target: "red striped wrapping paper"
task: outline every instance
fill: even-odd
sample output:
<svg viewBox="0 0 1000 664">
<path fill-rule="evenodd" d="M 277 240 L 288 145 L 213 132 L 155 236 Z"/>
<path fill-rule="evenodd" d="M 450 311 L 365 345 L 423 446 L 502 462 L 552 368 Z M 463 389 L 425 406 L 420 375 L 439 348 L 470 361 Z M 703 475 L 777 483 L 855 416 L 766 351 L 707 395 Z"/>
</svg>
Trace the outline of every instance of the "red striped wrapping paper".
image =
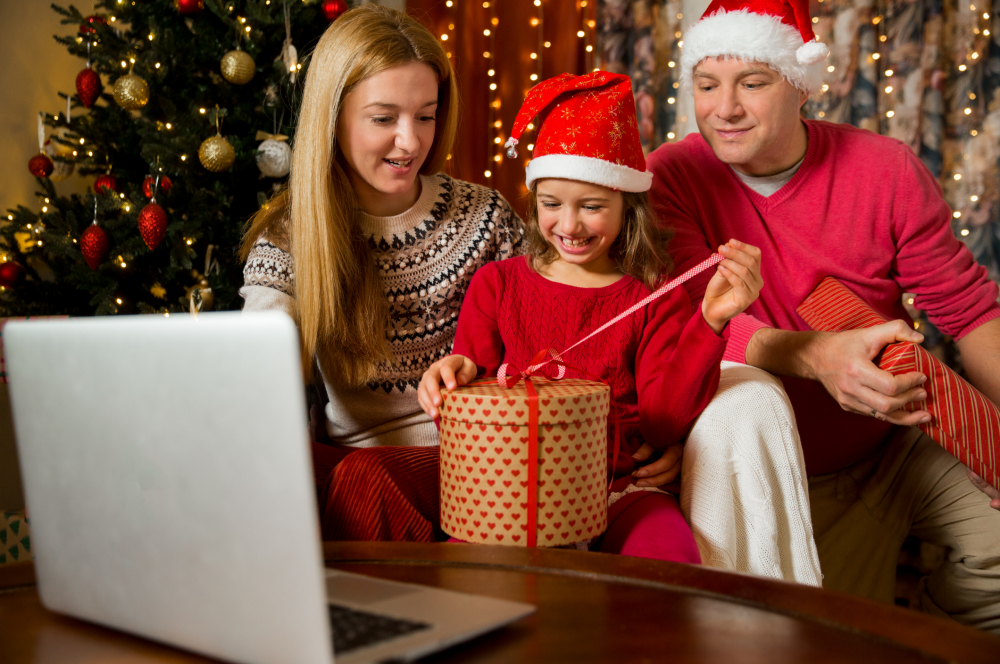
<svg viewBox="0 0 1000 664">
<path fill-rule="evenodd" d="M 925 374 L 928 379 L 924 386 L 928 394 L 926 401 L 912 402 L 905 407 L 907 411 L 925 410 L 932 414 L 932 422 L 919 426 L 923 431 L 959 460 L 995 487 L 1000 487 L 1000 476 L 997 472 L 997 460 L 1000 455 L 1000 409 L 970 384 L 920 346 L 912 343 L 898 343 L 886 346 L 879 361 L 879 367 L 895 375 L 915 371 Z M 836 332 L 870 327 L 888 322 L 837 279 L 827 276 L 796 310 L 814 330 Z"/>
</svg>

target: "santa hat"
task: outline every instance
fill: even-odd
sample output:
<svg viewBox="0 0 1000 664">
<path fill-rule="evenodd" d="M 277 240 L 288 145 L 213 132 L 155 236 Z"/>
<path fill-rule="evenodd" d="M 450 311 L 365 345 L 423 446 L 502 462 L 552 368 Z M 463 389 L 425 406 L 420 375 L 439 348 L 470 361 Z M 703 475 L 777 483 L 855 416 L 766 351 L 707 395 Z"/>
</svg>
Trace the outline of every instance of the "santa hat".
<svg viewBox="0 0 1000 664">
<path fill-rule="evenodd" d="M 809 12 L 808 0 L 713 0 L 701 19 L 688 30 L 684 37 L 681 80 L 691 90 L 694 69 L 704 58 L 726 56 L 742 60 L 766 63 L 796 87 L 812 94 L 821 87 L 822 64 L 829 52 L 826 44 L 816 41 Z"/>
<path fill-rule="evenodd" d="M 558 178 L 582 181 L 624 191 L 637 192 L 647 191 L 651 186 L 653 175 L 646 170 L 645 158 L 639 140 L 635 104 L 628 76 L 599 71 L 580 76 L 566 73 L 544 81 L 530 90 L 519 112 L 506 145 L 508 157 L 517 158 L 516 146 L 527 126 L 537 117 L 537 131 L 532 157 L 526 171 L 526 185 L 530 188 L 537 179 Z"/>
</svg>

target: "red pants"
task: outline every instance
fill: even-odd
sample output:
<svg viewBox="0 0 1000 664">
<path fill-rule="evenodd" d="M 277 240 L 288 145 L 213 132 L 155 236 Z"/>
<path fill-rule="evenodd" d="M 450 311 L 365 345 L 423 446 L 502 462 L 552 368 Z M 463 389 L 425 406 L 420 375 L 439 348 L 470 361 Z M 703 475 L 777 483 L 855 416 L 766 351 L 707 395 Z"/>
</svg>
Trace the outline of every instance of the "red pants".
<svg viewBox="0 0 1000 664">
<path fill-rule="evenodd" d="M 439 452 L 437 447 L 386 447 L 346 450 L 336 446 L 312 443 L 312 453 L 316 485 L 319 501 L 322 536 L 325 541 L 434 541 L 434 530 L 439 522 Z"/>
</svg>

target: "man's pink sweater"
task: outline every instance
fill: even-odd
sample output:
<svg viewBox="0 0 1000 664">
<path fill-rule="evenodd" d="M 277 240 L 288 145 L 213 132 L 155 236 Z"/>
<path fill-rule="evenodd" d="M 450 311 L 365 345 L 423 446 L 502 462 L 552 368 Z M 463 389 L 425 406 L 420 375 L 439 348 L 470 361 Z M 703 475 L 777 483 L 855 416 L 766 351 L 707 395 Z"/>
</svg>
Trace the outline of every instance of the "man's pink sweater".
<svg viewBox="0 0 1000 664">
<path fill-rule="evenodd" d="M 662 222 L 676 230 L 671 245 L 677 265 L 675 275 L 695 265 L 732 237 L 761 248 L 764 289 L 745 314 L 732 321 L 725 359 L 743 362 L 749 337 L 763 325 L 799 332 L 810 329 L 795 310 L 817 284 L 827 276 L 837 277 L 882 315 L 911 322 L 901 302 L 903 292 L 916 293 L 915 303 L 943 333 L 959 338 L 1000 313 L 996 303 L 998 288 L 951 230 L 951 212 L 933 175 L 903 143 L 846 125 L 806 120 L 808 147 L 802 166 L 790 181 L 767 199 L 747 187 L 727 164 L 722 163 L 699 133 L 680 142 L 664 145 L 647 157 L 648 168 L 654 175 L 651 198 Z M 818 381 L 782 378 L 796 412 L 808 474 L 831 472 L 856 462 L 884 439 L 891 426 L 873 418 L 844 412 Z M 692 302 L 701 301 L 711 270 L 687 283 Z"/>
</svg>

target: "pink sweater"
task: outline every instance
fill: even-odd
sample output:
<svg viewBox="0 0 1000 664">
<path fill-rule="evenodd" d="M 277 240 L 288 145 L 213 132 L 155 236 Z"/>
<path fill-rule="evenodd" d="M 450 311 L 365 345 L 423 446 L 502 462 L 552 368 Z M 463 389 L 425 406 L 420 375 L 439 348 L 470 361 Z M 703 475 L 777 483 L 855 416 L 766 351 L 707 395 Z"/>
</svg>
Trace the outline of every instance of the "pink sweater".
<svg viewBox="0 0 1000 664">
<path fill-rule="evenodd" d="M 807 120 L 808 148 L 801 168 L 785 186 L 767 199 L 748 188 L 697 133 L 680 142 L 663 146 L 648 156 L 648 168 L 654 175 L 651 199 L 663 222 L 676 230 L 672 246 L 678 273 L 695 265 L 732 237 L 761 248 L 764 286 L 759 299 L 742 315 L 732 321 L 725 359 L 743 362 L 749 337 L 763 325 L 799 332 L 810 329 L 794 310 L 823 278 L 834 275 L 887 318 L 910 321 L 900 300 L 904 291 L 916 293 L 915 303 L 943 333 L 959 338 L 1000 314 L 996 301 L 999 290 L 951 231 L 951 213 L 937 182 L 920 160 L 903 143 L 843 124 Z M 885 438 L 891 426 L 875 419 L 845 412 L 818 382 L 783 377 L 796 414 L 809 474 L 831 472 L 859 460 Z M 702 299 L 711 270 L 687 283 L 692 302 Z"/>
</svg>

